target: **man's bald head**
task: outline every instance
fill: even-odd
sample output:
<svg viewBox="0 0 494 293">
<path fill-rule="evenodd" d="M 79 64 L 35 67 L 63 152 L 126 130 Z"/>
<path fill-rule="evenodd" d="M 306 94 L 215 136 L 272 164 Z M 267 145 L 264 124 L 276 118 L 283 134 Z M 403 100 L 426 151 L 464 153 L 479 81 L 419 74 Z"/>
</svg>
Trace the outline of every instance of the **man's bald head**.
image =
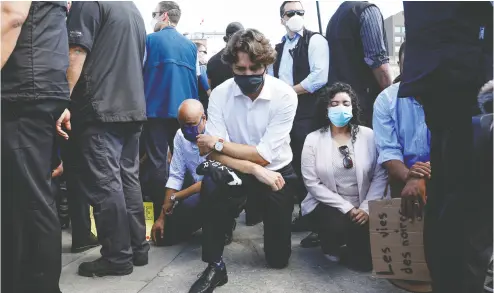
<svg viewBox="0 0 494 293">
<path fill-rule="evenodd" d="M 204 108 L 202 104 L 198 100 L 192 99 L 187 99 L 179 106 L 178 113 L 178 119 L 181 125 L 185 124 L 194 125 L 198 124 L 200 120 L 204 115 Z"/>
</svg>

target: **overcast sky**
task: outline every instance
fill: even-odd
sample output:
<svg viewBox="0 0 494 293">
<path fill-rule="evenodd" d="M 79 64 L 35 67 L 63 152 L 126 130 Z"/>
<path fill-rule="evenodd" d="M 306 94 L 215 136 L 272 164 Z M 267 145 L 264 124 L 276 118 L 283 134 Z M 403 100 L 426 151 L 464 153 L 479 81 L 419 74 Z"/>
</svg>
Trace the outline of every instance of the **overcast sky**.
<svg viewBox="0 0 494 293">
<path fill-rule="evenodd" d="M 181 32 L 224 32 L 228 23 L 235 21 L 241 22 L 247 28 L 255 28 L 259 30 L 263 33 L 270 39 L 272 44 L 278 43 L 286 32 L 284 27 L 280 24 L 279 7 L 283 1 L 263 0 L 178 0 L 182 12 L 182 16 L 177 28 Z M 314 31 L 319 31 L 318 27 L 316 1 L 302 1 L 305 11 L 306 9 L 305 22 L 307 28 Z M 325 0 L 320 1 L 321 19 L 323 31 L 325 31 L 330 18 L 343 1 L 334 1 Z M 152 32 L 150 27 L 151 15 L 159 1 L 147 0 L 134 0 L 144 19 L 148 33 Z M 375 4 L 381 9 L 382 13 L 385 18 L 397 13 L 403 10 L 403 6 L 402 1 L 380 0 L 370 1 Z M 202 19 L 204 21 L 201 26 Z"/>
</svg>

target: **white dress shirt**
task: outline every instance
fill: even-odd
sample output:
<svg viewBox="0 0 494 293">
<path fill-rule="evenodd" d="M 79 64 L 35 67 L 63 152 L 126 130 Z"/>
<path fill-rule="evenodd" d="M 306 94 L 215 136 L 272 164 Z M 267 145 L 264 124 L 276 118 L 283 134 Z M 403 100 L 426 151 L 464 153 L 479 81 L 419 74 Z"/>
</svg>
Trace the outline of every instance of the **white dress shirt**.
<svg viewBox="0 0 494 293">
<path fill-rule="evenodd" d="M 177 190 L 182 190 L 184 179 L 187 170 L 191 174 L 195 183 L 202 181 L 203 176 L 197 175 L 196 168 L 205 161 L 205 157 L 201 157 L 199 149 L 196 144 L 186 140 L 181 130 L 179 129 L 176 134 L 174 140 L 174 152 L 170 166 L 169 177 L 165 187 Z"/>
<path fill-rule="evenodd" d="M 265 167 L 274 171 L 279 170 L 291 163 L 293 157 L 290 145 L 290 133 L 295 115 L 298 101 L 296 92 L 285 83 L 269 75 L 265 75 L 265 81 L 259 97 L 253 101 L 242 93 L 233 78 L 226 81 L 212 91 L 209 101 L 208 114 L 208 119 L 205 133 L 225 139 L 228 138 L 232 142 L 247 145 L 256 146 L 258 153 L 270 164 Z"/>
<path fill-rule="evenodd" d="M 330 61 L 329 48 L 327 41 L 321 34 L 314 34 L 309 41 L 308 53 L 310 73 L 305 79 L 300 82 L 301 86 L 308 92 L 313 93 L 325 85 L 328 81 L 329 65 Z M 294 49 L 301 37 L 303 37 L 303 31 L 300 32 L 295 34 L 294 38 L 290 40 L 287 36 L 282 37 L 285 41 L 278 74 L 280 79 L 289 85 L 294 87 L 293 80 L 293 58 L 289 51 Z M 274 76 L 273 66 L 268 67 L 268 74 Z"/>
</svg>

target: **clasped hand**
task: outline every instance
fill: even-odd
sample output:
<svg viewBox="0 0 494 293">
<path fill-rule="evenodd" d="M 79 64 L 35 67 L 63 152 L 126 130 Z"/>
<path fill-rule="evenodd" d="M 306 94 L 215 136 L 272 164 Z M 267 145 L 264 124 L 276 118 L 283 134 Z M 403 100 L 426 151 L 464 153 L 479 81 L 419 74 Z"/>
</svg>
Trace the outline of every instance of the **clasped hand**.
<svg viewBox="0 0 494 293">
<path fill-rule="evenodd" d="M 402 200 L 401 207 L 401 213 L 411 221 L 415 219 L 421 220 L 423 216 L 423 210 L 426 203 L 426 180 L 431 179 L 431 168 L 430 163 L 416 162 L 410 169 L 407 176 L 406 184 L 401 193 Z"/>
</svg>

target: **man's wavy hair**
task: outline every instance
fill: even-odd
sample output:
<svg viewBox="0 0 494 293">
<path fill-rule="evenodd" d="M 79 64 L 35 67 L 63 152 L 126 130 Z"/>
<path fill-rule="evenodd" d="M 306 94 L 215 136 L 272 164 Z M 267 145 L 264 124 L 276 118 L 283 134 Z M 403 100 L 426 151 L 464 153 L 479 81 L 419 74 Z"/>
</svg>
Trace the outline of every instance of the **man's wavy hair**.
<svg viewBox="0 0 494 293">
<path fill-rule="evenodd" d="M 330 122 L 328 115 L 328 108 L 331 103 L 331 100 L 339 93 L 344 93 L 348 94 L 351 99 L 352 111 L 353 116 L 350 121 L 349 124 L 351 131 L 351 139 L 352 143 L 355 143 L 357 134 L 359 130 L 358 126 L 361 125 L 360 117 L 362 112 L 358 101 L 357 95 L 350 85 L 345 83 L 337 82 L 330 86 L 325 86 L 317 92 L 318 99 L 316 104 L 315 119 L 314 121 L 316 129 L 320 129 L 321 132 L 326 132 L 329 130 Z"/>
<path fill-rule="evenodd" d="M 222 56 L 222 62 L 231 66 L 237 62 L 238 62 L 238 53 L 241 52 L 247 53 L 254 64 L 261 64 L 267 66 L 275 62 L 277 54 L 266 37 L 262 33 L 255 29 L 247 29 L 245 30 L 241 30 L 232 35 Z"/>
</svg>

